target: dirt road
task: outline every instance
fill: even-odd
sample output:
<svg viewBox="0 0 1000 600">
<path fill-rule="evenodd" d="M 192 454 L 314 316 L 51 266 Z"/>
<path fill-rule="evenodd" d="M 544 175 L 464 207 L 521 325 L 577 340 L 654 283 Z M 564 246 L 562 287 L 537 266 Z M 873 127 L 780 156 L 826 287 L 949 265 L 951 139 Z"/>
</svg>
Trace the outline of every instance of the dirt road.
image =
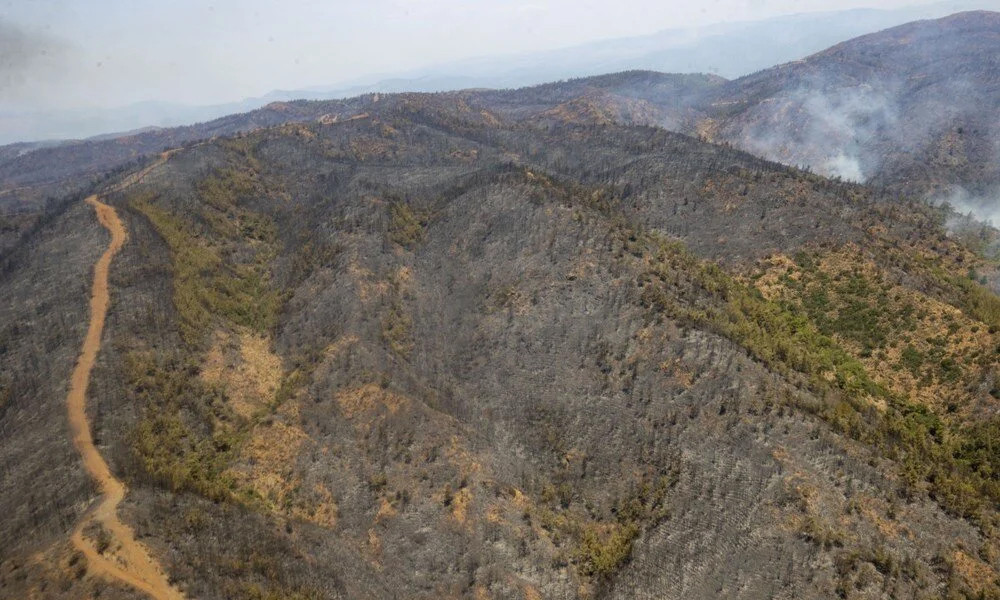
<svg viewBox="0 0 1000 600">
<path fill-rule="evenodd" d="M 179 600 L 184 597 L 178 590 L 170 585 L 161 568 L 137 540 L 131 528 L 118 518 L 117 509 L 125 494 L 125 485 L 113 476 L 107 464 L 94 445 L 86 412 L 86 394 L 91 371 L 98 353 L 109 302 L 108 276 L 111 260 L 124 244 L 127 236 L 124 226 L 112 207 L 99 201 L 96 195 L 87 198 L 86 202 L 93 206 L 100 222 L 111 234 L 111 242 L 96 264 L 90 306 L 90 323 L 78 362 L 72 375 L 70 389 L 67 398 L 68 415 L 74 438 L 74 442 L 82 457 L 85 468 L 102 489 L 103 496 L 98 504 L 86 514 L 72 534 L 72 542 L 87 558 L 89 572 L 120 581 L 140 590 L 157 600 Z M 105 554 L 99 553 L 93 544 L 84 537 L 83 530 L 91 523 L 97 523 L 110 535 L 110 543 Z"/>
</svg>

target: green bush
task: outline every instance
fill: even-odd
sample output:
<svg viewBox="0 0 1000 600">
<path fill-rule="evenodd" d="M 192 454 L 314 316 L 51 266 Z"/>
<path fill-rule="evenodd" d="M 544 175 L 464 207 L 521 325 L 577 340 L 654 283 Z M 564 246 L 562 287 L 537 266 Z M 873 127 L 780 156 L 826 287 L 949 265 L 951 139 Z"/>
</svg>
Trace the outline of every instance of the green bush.
<svg viewBox="0 0 1000 600">
<path fill-rule="evenodd" d="M 192 225 L 143 199 L 135 199 L 131 205 L 147 217 L 170 248 L 173 269 L 174 303 L 180 317 L 180 331 L 184 340 L 194 347 L 200 345 L 216 317 L 262 332 L 270 331 L 275 325 L 283 297 L 271 287 L 268 268 L 264 260 L 250 265 L 227 265 L 214 250 L 189 233 L 194 229 Z"/>
<path fill-rule="evenodd" d="M 382 321 L 382 337 L 392 350 L 401 356 L 407 357 L 413 348 L 412 332 L 412 321 L 410 316 L 399 306 L 392 306 Z"/>
<path fill-rule="evenodd" d="M 916 349 L 912 344 L 908 344 L 901 352 L 900 361 L 900 366 L 910 371 L 915 378 L 921 378 L 921 370 L 924 360 L 923 354 Z"/>
<path fill-rule="evenodd" d="M 389 231 L 390 239 L 401 246 L 410 247 L 418 243 L 423 239 L 424 229 L 428 223 L 425 215 L 419 215 L 408 205 L 402 202 L 394 202 L 390 208 L 390 220 Z"/>
<path fill-rule="evenodd" d="M 131 353 L 126 358 L 126 375 L 129 386 L 145 413 L 130 437 L 132 451 L 147 474 L 171 489 L 195 491 L 213 500 L 232 499 L 236 483 L 224 473 L 230 461 L 237 451 L 245 436 L 220 389 L 203 383 L 197 376 L 197 364 L 176 358 L 158 361 L 149 353 Z"/>
<path fill-rule="evenodd" d="M 633 523 L 618 524 L 605 528 L 597 526 L 588 526 L 582 532 L 578 546 L 577 556 L 581 563 L 582 569 L 585 574 L 600 577 L 607 577 L 614 573 L 630 556 L 634 541 L 640 532 L 637 525 Z"/>
<path fill-rule="evenodd" d="M 927 484 L 934 499 L 949 512 L 984 524 L 985 508 L 1000 504 L 1000 471 L 988 457 L 996 431 L 991 427 L 965 429 L 947 425 L 926 408 L 891 393 L 871 378 L 861 363 L 816 325 L 823 317 L 791 304 L 765 300 L 758 291 L 726 274 L 717 264 L 695 259 L 675 242 L 665 242 L 651 235 L 649 241 L 656 259 L 643 279 L 642 302 L 652 310 L 710 329 L 742 345 L 771 368 L 784 373 L 796 371 L 807 376 L 810 387 L 819 392 L 835 389 L 834 401 L 811 409 L 839 430 L 871 446 L 898 463 L 904 480 L 916 487 Z M 911 347 L 903 350 L 902 364 L 915 372 L 928 359 L 936 361 L 939 378 L 952 382 L 961 377 L 961 366 L 943 354 L 944 340 L 929 340 L 935 348 L 925 357 Z M 960 278 L 979 318 L 1000 318 L 1000 300 L 968 280 Z M 846 320 L 826 321 L 848 338 L 884 318 L 861 304 Z M 871 290 L 849 276 L 838 288 L 842 293 L 861 294 Z M 886 410 L 876 409 L 874 400 L 879 400 Z M 813 306 L 824 306 L 818 297 L 811 302 Z"/>
</svg>

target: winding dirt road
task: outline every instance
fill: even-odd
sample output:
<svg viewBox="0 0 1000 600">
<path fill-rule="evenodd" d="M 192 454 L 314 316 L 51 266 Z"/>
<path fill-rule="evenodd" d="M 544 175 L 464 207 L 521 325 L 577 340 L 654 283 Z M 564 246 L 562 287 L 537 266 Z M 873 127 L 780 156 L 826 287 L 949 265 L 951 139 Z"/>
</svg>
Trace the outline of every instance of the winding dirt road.
<svg viewBox="0 0 1000 600">
<path fill-rule="evenodd" d="M 85 200 L 93 206 L 100 222 L 111 233 L 111 242 L 95 265 L 93 286 L 90 304 L 90 323 L 77 364 L 73 373 L 67 401 L 68 413 L 75 444 L 82 457 L 85 468 L 94 480 L 100 485 L 103 495 L 99 503 L 85 515 L 71 536 L 72 544 L 87 557 L 89 569 L 92 573 L 122 582 L 144 592 L 156 600 L 181 600 L 184 596 L 169 583 L 161 568 L 136 539 L 133 530 L 118 518 L 117 509 L 126 492 L 124 484 L 115 477 L 94 445 L 86 412 L 86 393 L 91 372 L 99 349 L 109 302 L 108 276 L 111 260 L 124 244 L 127 236 L 124 226 L 113 208 L 101 202 L 95 194 Z M 97 551 L 96 547 L 84 537 L 83 530 L 91 523 L 97 523 L 110 535 L 109 554 L 114 558 L 109 558 Z"/>
</svg>

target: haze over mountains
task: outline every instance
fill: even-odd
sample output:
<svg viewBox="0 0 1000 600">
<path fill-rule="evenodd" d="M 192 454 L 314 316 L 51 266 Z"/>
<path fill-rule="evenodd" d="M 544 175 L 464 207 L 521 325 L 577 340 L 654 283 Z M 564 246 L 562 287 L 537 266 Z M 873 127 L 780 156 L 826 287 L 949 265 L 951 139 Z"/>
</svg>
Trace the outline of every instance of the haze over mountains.
<svg viewBox="0 0 1000 600">
<path fill-rule="evenodd" d="M 975 193 L 991 191 L 1000 181 L 1000 157 L 996 140 L 1000 138 L 1000 40 L 1000 13 L 969 12 L 938 20 L 916 22 L 845 42 L 808 58 L 742 78 L 713 91 L 706 111 L 710 118 L 699 125 L 708 138 L 729 141 L 756 154 L 784 162 L 814 167 L 820 173 L 896 187 L 917 193 L 958 184 Z"/>
<path fill-rule="evenodd" d="M 652 35 L 600 41 L 558 50 L 471 59 L 402 72 L 384 74 L 302 89 L 276 90 L 263 96 L 215 105 L 186 105 L 152 100 L 121 107 L 31 111 L 0 111 L 0 144 L 53 139 L 76 139 L 113 132 L 123 132 L 148 127 L 172 127 L 214 119 L 224 115 L 256 109 L 272 101 L 342 98 L 373 92 L 430 92 L 472 88 L 515 88 L 564 79 L 637 69 L 676 73 L 712 73 L 731 79 L 805 56 L 847 39 L 918 19 L 937 18 L 960 11 L 1000 8 L 994 0 L 957 0 L 920 6 L 891 9 L 858 9 L 793 15 L 752 22 L 727 23 L 698 28 L 666 30 Z"/>
<path fill-rule="evenodd" d="M 1000 269 L 997 230 L 966 220 L 932 200 L 958 189 L 973 198 L 999 186 L 1000 15 L 979 10 L 892 27 L 739 78 L 629 70 L 513 89 L 365 94 L 347 99 L 280 102 L 196 125 L 55 145 L 17 144 L 0 149 L 0 540 L 0 595 L 21 598 L 475 598 L 877 599 L 1000 598 Z M 108 474 L 97 482 L 83 466 L 68 416 L 82 387 L 68 385 L 75 365 L 89 374 L 84 417 Z M 108 493 L 109 481 L 124 485 L 122 497 Z"/>
<path fill-rule="evenodd" d="M 1000 176 L 996 158 L 998 153 L 997 58 L 1000 54 L 996 13 L 970 12 L 939 20 L 914 23 L 839 44 L 823 52 L 728 82 L 719 76 L 680 76 L 638 72 L 620 77 L 588 78 L 501 93 L 471 90 L 456 93 L 493 109 L 494 102 L 530 100 L 539 112 L 572 100 L 578 110 L 585 102 L 614 113 L 592 118 L 653 125 L 726 143 L 787 164 L 806 166 L 822 174 L 891 186 L 909 194 L 947 199 L 988 219 Z M 0 149 L 0 180 L 7 191 L 2 198 L 7 213 L 26 211 L 73 178 L 106 170 L 161 149 L 196 140 L 285 122 L 352 116 L 377 100 L 377 96 L 367 95 L 341 101 L 274 103 L 265 108 L 187 127 L 139 132 L 125 136 L 59 144 L 11 145 Z"/>
</svg>

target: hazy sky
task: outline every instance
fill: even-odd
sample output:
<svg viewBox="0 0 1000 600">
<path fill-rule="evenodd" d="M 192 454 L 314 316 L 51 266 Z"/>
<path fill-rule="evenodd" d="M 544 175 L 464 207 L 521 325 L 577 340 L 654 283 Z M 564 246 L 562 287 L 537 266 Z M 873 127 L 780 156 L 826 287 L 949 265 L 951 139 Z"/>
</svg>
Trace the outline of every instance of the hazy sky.
<svg viewBox="0 0 1000 600">
<path fill-rule="evenodd" d="M 0 0 L 0 110 L 89 106 L 118 106 L 150 99 L 201 104 L 236 100 L 278 89 L 290 89 L 338 83 L 371 74 L 390 72 L 463 58 L 555 48 L 598 39 L 636 35 L 726 21 L 752 20 L 792 13 L 864 7 L 890 8 L 921 3 L 913 0 L 708 0 L 703 2 L 666 0 L 362 0 L 357 2 L 305 0 L 211 0 L 205 3 L 191 0 Z"/>
</svg>

